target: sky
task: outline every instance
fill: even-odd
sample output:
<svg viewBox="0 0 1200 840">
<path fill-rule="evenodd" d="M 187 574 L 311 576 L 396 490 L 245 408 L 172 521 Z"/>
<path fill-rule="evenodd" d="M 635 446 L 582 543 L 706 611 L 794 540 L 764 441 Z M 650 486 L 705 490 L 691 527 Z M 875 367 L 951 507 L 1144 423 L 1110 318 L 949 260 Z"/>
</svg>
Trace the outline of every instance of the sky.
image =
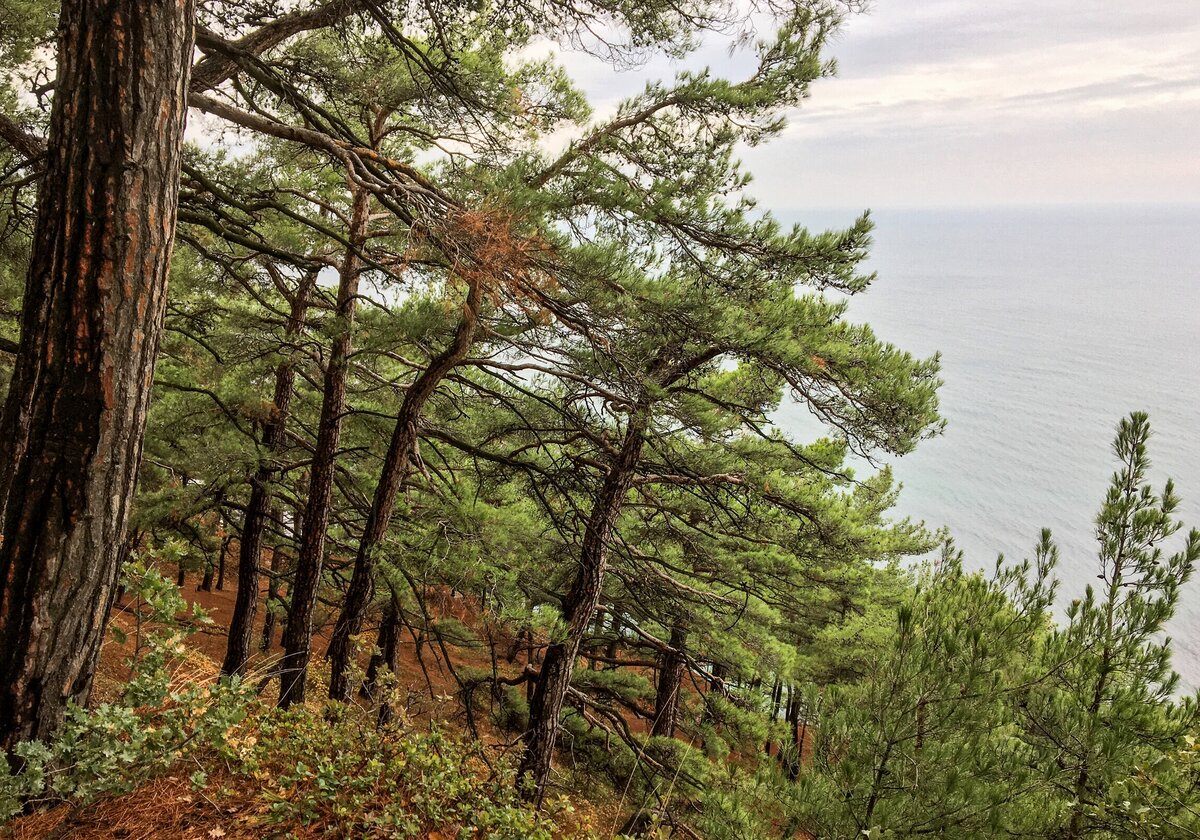
<svg viewBox="0 0 1200 840">
<path fill-rule="evenodd" d="M 774 210 L 1056 204 L 1200 203 L 1200 0 L 874 0 L 868 11 L 849 18 L 826 51 L 839 64 L 838 78 L 818 81 L 782 137 L 745 155 L 761 204 Z M 599 106 L 640 88 L 647 74 L 670 75 L 666 64 L 655 63 L 614 77 L 610 68 L 576 66 L 577 77 Z M 729 58 L 720 52 L 707 57 L 716 69 Z"/>
</svg>

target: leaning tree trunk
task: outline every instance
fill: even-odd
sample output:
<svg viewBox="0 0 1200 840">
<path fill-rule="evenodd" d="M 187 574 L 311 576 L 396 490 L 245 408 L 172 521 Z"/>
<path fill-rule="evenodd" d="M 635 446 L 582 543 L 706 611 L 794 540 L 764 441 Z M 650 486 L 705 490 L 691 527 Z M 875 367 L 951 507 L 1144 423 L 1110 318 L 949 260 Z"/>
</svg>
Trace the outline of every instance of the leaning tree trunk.
<svg viewBox="0 0 1200 840">
<path fill-rule="evenodd" d="M 345 407 L 346 384 L 361 266 L 360 252 L 366 240 L 369 215 L 369 194 L 363 189 L 355 186 L 347 250 L 340 269 L 336 316 L 336 330 L 326 371 L 317 440 L 310 471 L 310 484 L 302 522 L 302 535 L 297 554 L 288 621 L 283 639 L 284 653 L 280 666 L 281 685 L 278 705 L 283 709 L 304 701 L 308 665 L 311 654 L 313 612 L 316 604 L 331 504 L 336 457 Z"/>
<path fill-rule="evenodd" d="M 251 493 L 247 504 L 239 549 L 238 587 L 229 629 L 226 655 L 222 667 L 222 674 L 241 674 L 250 656 L 260 585 L 260 567 L 264 533 L 272 500 L 271 483 L 276 470 L 275 459 L 286 443 L 286 430 L 295 381 L 295 364 L 289 353 L 276 367 L 272 410 L 262 434 L 262 458 L 251 481 Z M 317 272 L 309 272 L 301 280 L 292 300 L 284 340 L 292 340 L 303 329 L 309 298 L 316 282 Z"/>
<path fill-rule="evenodd" d="M 20 348 L 0 424 L 0 487 L 3 541 L 0 545 L 0 746 L 7 750 L 23 739 L 45 739 L 59 726 L 69 702 L 86 702 L 109 612 L 138 469 L 156 355 L 165 310 L 167 278 L 173 244 L 189 69 L 193 42 L 192 0 L 65 0 L 61 5 L 57 78 L 30 265 L 24 299 Z"/>
<path fill-rule="evenodd" d="M 351 637 L 360 631 L 363 616 L 373 597 L 379 548 L 389 527 L 398 491 L 411 469 L 418 438 L 418 425 L 425 405 L 445 376 L 466 356 L 474 341 L 482 298 L 481 280 L 475 278 L 469 282 L 468 294 L 452 341 L 410 385 L 402 402 L 370 510 L 357 551 L 351 579 L 341 611 L 331 637 L 328 653 L 331 664 L 330 699 L 348 701 L 350 694 L 348 672 L 352 653 Z"/>
<path fill-rule="evenodd" d="M 663 652 L 655 698 L 655 714 L 650 734 L 653 737 L 673 737 L 675 733 L 680 697 L 686 665 L 685 649 L 686 639 L 686 630 L 681 624 L 677 623 L 672 626 L 670 641 L 671 650 Z"/>
<path fill-rule="evenodd" d="M 563 702 L 567 693 L 580 646 L 601 596 L 610 540 L 640 459 L 649 420 L 649 408 L 640 403 L 633 411 L 619 455 L 610 468 L 596 500 L 585 530 L 578 573 L 563 603 L 563 617 L 567 630 L 564 640 L 547 646 L 530 706 L 529 726 L 523 737 L 524 750 L 517 777 L 520 794 L 536 808 L 540 808 L 545 795 Z"/>
</svg>

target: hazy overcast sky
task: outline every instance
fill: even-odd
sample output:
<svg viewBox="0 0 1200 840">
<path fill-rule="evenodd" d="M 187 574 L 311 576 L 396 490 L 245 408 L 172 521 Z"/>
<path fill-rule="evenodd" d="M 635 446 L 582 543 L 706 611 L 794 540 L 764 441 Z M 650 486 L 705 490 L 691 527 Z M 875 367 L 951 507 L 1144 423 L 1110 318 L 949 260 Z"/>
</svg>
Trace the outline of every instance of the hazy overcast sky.
<svg viewBox="0 0 1200 840">
<path fill-rule="evenodd" d="M 767 206 L 780 210 L 804 207 L 884 207 L 1052 203 L 1200 202 L 1200 0 L 874 0 L 871 11 L 851 17 L 827 51 L 839 64 L 839 77 L 814 84 L 811 98 L 793 118 L 785 136 L 746 156 L 757 179 L 753 189 Z M 646 72 L 670 71 L 660 66 L 602 79 L 598 75 L 580 80 L 599 99 L 637 87 Z"/>
</svg>

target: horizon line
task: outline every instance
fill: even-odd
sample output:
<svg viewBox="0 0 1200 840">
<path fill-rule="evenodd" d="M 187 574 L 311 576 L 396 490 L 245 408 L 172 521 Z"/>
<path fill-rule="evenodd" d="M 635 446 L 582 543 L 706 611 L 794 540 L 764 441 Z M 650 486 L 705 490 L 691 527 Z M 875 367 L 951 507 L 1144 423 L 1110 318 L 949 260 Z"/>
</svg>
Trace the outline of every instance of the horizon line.
<svg viewBox="0 0 1200 840">
<path fill-rule="evenodd" d="M 864 212 L 963 211 L 998 210 L 1141 210 L 1200 209 L 1200 199 L 1182 200 L 1154 200 L 1089 202 L 1011 201 L 984 203 L 876 204 L 866 206 L 853 204 L 815 204 L 798 207 L 787 207 L 760 205 L 761 209 L 774 214 L 817 213 L 831 212 L 860 214 Z"/>
</svg>

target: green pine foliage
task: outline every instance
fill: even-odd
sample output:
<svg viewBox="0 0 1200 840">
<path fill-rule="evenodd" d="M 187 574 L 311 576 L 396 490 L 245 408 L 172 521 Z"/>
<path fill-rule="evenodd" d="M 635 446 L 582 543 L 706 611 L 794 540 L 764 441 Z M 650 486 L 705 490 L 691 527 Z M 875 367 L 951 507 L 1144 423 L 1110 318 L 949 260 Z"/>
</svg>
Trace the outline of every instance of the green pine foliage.
<svg viewBox="0 0 1200 840">
<path fill-rule="evenodd" d="M 1113 447 L 1119 465 L 1096 520 L 1098 587 L 1089 586 L 1058 621 L 1053 616 L 1057 549 L 1044 531 L 1033 559 L 1016 566 L 999 565 L 991 577 L 964 572 L 961 558 L 948 547 L 938 562 L 917 575 L 913 589 L 896 610 L 892 630 L 861 658 L 862 677 L 814 695 L 815 725 L 819 731 L 812 767 L 794 793 L 795 824 L 820 837 L 905 837 L 931 833 L 945 837 L 1193 837 L 1195 790 L 1186 791 L 1194 764 L 1195 698 L 1183 694 L 1170 664 L 1171 640 L 1162 634 L 1200 552 L 1200 532 L 1192 530 L 1174 550 L 1168 542 L 1182 527 L 1171 515 L 1179 502 L 1170 481 L 1159 495 L 1147 484 L 1149 424 L 1145 414 L 1135 413 L 1121 423 Z"/>
<path fill-rule="evenodd" d="M 1174 551 L 1167 542 L 1182 526 L 1172 515 L 1179 501 L 1170 480 L 1159 495 L 1147 483 L 1149 424 L 1146 415 L 1137 412 L 1122 422 L 1112 448 L 1119 464 L 1096 520 L 1100 583 L 1069 604 L 1066 623 L 1048 635 L 1037 664 L 1048 676 L 1030 691 L 1021 708 L 1028 739 L 1043 771 L 1063 795 L 1052 812 L 1052 829 L 1063 837 L 1077 838 L 1105 832 L 1122 837 L 1120 824 L 1111 827 L 1107 809 L 1124 802 L 1120 786 L 1143 765 L 1178 747 L 1183 736 L 1196 725 L 1194 699 L 1180 697 L 1179 677 L 1170 668 L 1171 639 L 1163 636 L 1165 623 L 1175 611 L 1181 586 L 1188 580 L 1200 555 L 1200 531 L 1189 531 L 1183 545 Z"/>
</svg>

